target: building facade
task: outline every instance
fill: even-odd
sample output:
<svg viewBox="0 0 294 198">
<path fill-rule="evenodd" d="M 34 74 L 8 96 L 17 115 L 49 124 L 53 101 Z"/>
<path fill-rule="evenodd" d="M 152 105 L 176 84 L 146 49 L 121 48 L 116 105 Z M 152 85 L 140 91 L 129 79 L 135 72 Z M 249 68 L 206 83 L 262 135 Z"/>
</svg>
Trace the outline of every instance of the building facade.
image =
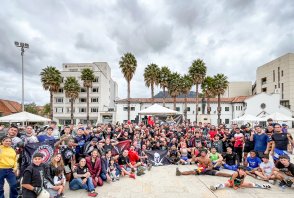
<svg viewBox="0 0 294 198">
<path fill-rule="evenodd" d="M 222 96 L 222 97 L 227 98 L 241 96 L 248 96 L 252 95 L 252 82 L 250 81 L 232 81 L 234 82 L 229 82 L 228 87 L 225 91 L 225 92 Z"/>
<path fill-rule="evenodd" d="M 294 111 L 294 53 L 288 53 L 257 68 L 256 77 L 256 82 L 254 88 L 254 93 L 258 94 L 264 92 L 269 94 L 272 93 L 280 93 L 280 104 Z"/>
<path fill-rule="evenodd" d="M 89 115 L 91 123 L 104 122 L 111 122 L 115 120 L 115 101 L 117 97 L 117 84 L 111 77 L 111 70 L 109 66 L 106 62 L 96 62 L 92 63 L 64 63 L 63 68 L 61 72 L 63 79 L 61 86 L 58 92 L 53 94 L 53 108 L 54 120 L 58 121 L 61 124 L 70 124 L 70 113 L 71 111 L 69 98 L 65 98 L 65 92 L 63 88 L 66 78 L 71 76 L 76 78 L 80 84 L 81 88 L 79 95 L 74 104 L 74 119 L 75 123 L 81 122 L 85 124 L 86 122 L 86 106 L 87 102 L 86 92 L 86 88 L 83 87 L 83 82 L 81 79 L 81 71 L 86 68 L 90 68 L 94 71 L 95 79 L 93 83 L 92 88 L 90 88 L 89 111 Z"/>
</svg>

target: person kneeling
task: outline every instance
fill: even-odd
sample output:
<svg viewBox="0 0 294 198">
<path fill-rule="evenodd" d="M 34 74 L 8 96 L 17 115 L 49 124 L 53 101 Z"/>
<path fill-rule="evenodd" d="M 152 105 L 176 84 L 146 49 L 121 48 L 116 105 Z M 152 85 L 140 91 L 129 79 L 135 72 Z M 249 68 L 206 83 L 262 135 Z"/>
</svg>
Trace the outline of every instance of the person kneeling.
<svg viewBox="0 0 294 198">
<path fill-rule="evenodd" d="M 79 163 L 78 168 L 77 166 L 73 173 L 74 179 L 70 182 L 69 186 L 70 190 L 75 190 L 84 189 L 88 191 L 88 196 L 95 197 L 99 194 L 95 191 L 95 190 L 91 175 L 86 166 L 86 162 L 85 158 L 82 158 Z"/>
<path fill-rule="evenodd" d="M 249 182 L 245 182 L 246 172 L 245 172 L 247 168 L 243 166 L 239 166 L 236 172 L 232 174 L 231 178 L 226 182 L 222 184 L 218 184 L 214 186 L 210 186 L 210 189 L 213 191 L 227 187 L 232 188 L 235 190 L 242 187 L 247 188 L 256 188 L 267 189 L 271 188 L 271 186 L 267 184 L 260 185 L 260 184 L 253 183 Z"/>
</svg>

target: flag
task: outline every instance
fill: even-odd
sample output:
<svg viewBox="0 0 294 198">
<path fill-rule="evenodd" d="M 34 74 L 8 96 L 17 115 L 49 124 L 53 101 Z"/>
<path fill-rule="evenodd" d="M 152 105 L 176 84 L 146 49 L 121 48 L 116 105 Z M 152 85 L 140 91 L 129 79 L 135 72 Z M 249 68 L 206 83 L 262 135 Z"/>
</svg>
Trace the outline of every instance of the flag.
<svg viewBox="0 0 294 198">
<path fill-rule="evenodd" d="M 125 140 L 123 141 L 122 141 L 115 145 L 113 149 L 112 148 L 112 153 L 113 157 L 114 155 L 118 155 L 122 153 L 123 150 L 128 150 L 130 149 L 131 141 L 129 140 Z"/>
<path fill-rule="evenodd" d="M 21 168 L 21 173 L 23 173 L 26 168 L 32 163 L 32 156 L 36 153 L 41 153 L 44 155 L 43 159 L 43 163 L 48 164 L 49 164 L 54 153 L 54 145 L 55 141 L 46 141 L 41 143 L 39 142 L 26 144 L 24 148 L 22 153 Z"/>
<path fill-rule="evenodd" d="M 170 164 L 170 163 L 167 157 L 168 150 L 153 150 L 151 151 L 145 151 L 146 155 L 147 154 L 149 162 L 152 163 L 153 166 L 159 166 L 166 165 Z"/>
</svg>

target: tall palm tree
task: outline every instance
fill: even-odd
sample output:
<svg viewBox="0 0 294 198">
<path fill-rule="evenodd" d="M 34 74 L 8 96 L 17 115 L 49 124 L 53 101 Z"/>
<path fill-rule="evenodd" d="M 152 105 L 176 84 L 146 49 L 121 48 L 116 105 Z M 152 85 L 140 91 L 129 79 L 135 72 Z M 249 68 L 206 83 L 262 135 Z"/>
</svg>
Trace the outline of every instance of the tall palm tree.
<svg viewBox="0 0 294 198">
<path fill-rule="evenodd" d="M 62 77 L 60 72 L 56 67 L 50 66 L 45 67 L 47 68 L 42 69 L 42 72 L 40 73 L 42 86 L 45 90 L 49 90 L 50 94 L 50 115 L 49 117 L 52 121 L 53 117 L 53 93 L 56 93 L 59 89 L 62 82 Z"/>
<path fill-rule="evenodd" d="M 65 96 L 69 98 L 71 103 L 71 124 L 74 124 L 74 118 L 73 114 L 74 110 L 73 106 L 75 99 L 77 99 L 79 95 L 80 89 L 80 85 L 75 77 L 67 77 L 67 78 L 64 84 Z"/>
<path fill-rule="evenodd" d="M 180 94 L 181 90 L 180 91 L 181 79 L 181 75 L 179 73 L 175 72 L 174 72 L 169 76 L 168 85 L 168 90 L 169 94 L 173 99 L 174 106 L 174 110 L 176 110 L 176 97 Z"/>
<path fill-rule="evenodd" d="M 128 92 L 127 96 L 128 104 L 128 120 L 130 120 L 130 83 L 131 79 L 132 79 L 137 67 L 137 61 L 134 55 L 130 53 L 127 53 L 122 56 L 120 61 L 119 62 L 120 68 L 123 74 L 125 79 L 126 79 L 128 86 Z"/>
<path fill-rule="evenodd" d="M 151 92 L 152 104 L 154 104 L 154 85 L 158 85 L 159 83 L 160 73 L 160 69 L 157 65 L 152 63 L 147 66 L 144 71 L 144 78 L 145 84 L 148 88 L 151 87 Z"/>
<path fill-rule="evenodd" d="M 185 96 L 185 107 L 184 112 L 185 116 L 185 120 L 187 120 L 187 97 L 190 92 L 191 89 L 193 85 L 193 82 L 190 76 L 188 75 L 184 75 L 181 79 L 180 90 L 181 88 L 181 94 L 182 92 Z"/>
<path fill-rule="evenodd" d="M 189 74 L 191 77 L 193 81 L 193 82 L 196 86 L 196 96 L 195 94 L 196 100 L 196 110 L 195 121 L 197 124 L 198 108 L 198 102 L 197 97 L 198 99 L 198 93 L 199 85 L 202 84 L 203 81 L 206 75 L 207 68 L 205 64 L 202 59 L 196 59 L 198 60 L 194 60 L 192 64 L 189 68 Z"/>
<path fill-rule="evenodd" d="M 218 125 L 221 124 L 220 121 L 221 110 L 220 105 L 220 96 L 224 94 L 229 84 L 229 83 L 227 79 L 227 75 L 226 77 L 224 74 L 218 74 L 213 77 L 214 79 L 214 89 L 213 87 L 215 95 L 218 97 Z"/>
<path fill-rule="evenodd" d="M 87 115 L 86 120 L 87 118 L 87 124 L 89 124 L 89 92 L 90 88 L 92 88 L 93 81 L 95 80 L 95 76 L 93 70 L 89 68 L 86 68 L 82 70 L 81 75 L 81 80 L 83 80 L 83 85 L 86 89 L 87 95 L 87 105 L 86 109 Z"/>
<path fill-rule="evenodd" d="M 163 66 L 160 71 L 160 76 L 159 80 L 160 78 L 159 83 L 160 87 L 163 88 L 163 105 L 165 108 L 165 101 L 166 95 L 165 90 L 168 86 L 168 80 L 171 73 L 170 69 L 166 66 Z"/>
<path fill-rule="evenodd" d="M 210 76 L 206 76 L 202 84 L 201 85 L 202 91 L 204 95 L 207 99 L 207 114 L 210 114 L 210 98 L 212 98 L 216 96 L 215 93 L 214 89 L 215 85 L 215 83 L 214 78 Z"/>
</svg>

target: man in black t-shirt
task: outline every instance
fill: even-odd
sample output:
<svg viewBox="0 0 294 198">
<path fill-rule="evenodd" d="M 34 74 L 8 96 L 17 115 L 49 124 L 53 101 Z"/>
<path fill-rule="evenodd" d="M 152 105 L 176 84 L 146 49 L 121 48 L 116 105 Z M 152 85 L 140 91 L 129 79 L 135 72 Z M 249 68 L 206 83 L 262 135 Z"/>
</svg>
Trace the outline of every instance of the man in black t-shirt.
<svg viewBox="0 0 294 198">
<path fill-rule="evenodd" d="M 280 186 L 286 186 L 290 187 L 293 185 L 294 179 L 294 164 L 289 162 L 291 161 L 287 155 L 282 155 L 279 157 L 279 161 L 276 163 L 276 167 L 274 172 L 273 172 L 276 178 L 281 181 L 280 184 Z"/>
<path fill-rule="evenodd" d="M 131 164 L 128 156 L 128 150 L 124 150 L 122 154 L 119 155 L 118 159 L 118 163 L 122 171 L 122 175 L 124 176 L 125 175 L 129 175 L 129 177 L 135 179 L 135 175 L 134 172 L 135 172 L 134 168 Z"/>
<path fill-rule="evenodd" d="M 238 166 L 238 157 L 236 153 L 232 152 L 232 148 L 228 146 L 227 151 L 224 155 L 223 158 L 224 159 L 223 166 L 226 169 L 236 171 Z"/>
</svg>

